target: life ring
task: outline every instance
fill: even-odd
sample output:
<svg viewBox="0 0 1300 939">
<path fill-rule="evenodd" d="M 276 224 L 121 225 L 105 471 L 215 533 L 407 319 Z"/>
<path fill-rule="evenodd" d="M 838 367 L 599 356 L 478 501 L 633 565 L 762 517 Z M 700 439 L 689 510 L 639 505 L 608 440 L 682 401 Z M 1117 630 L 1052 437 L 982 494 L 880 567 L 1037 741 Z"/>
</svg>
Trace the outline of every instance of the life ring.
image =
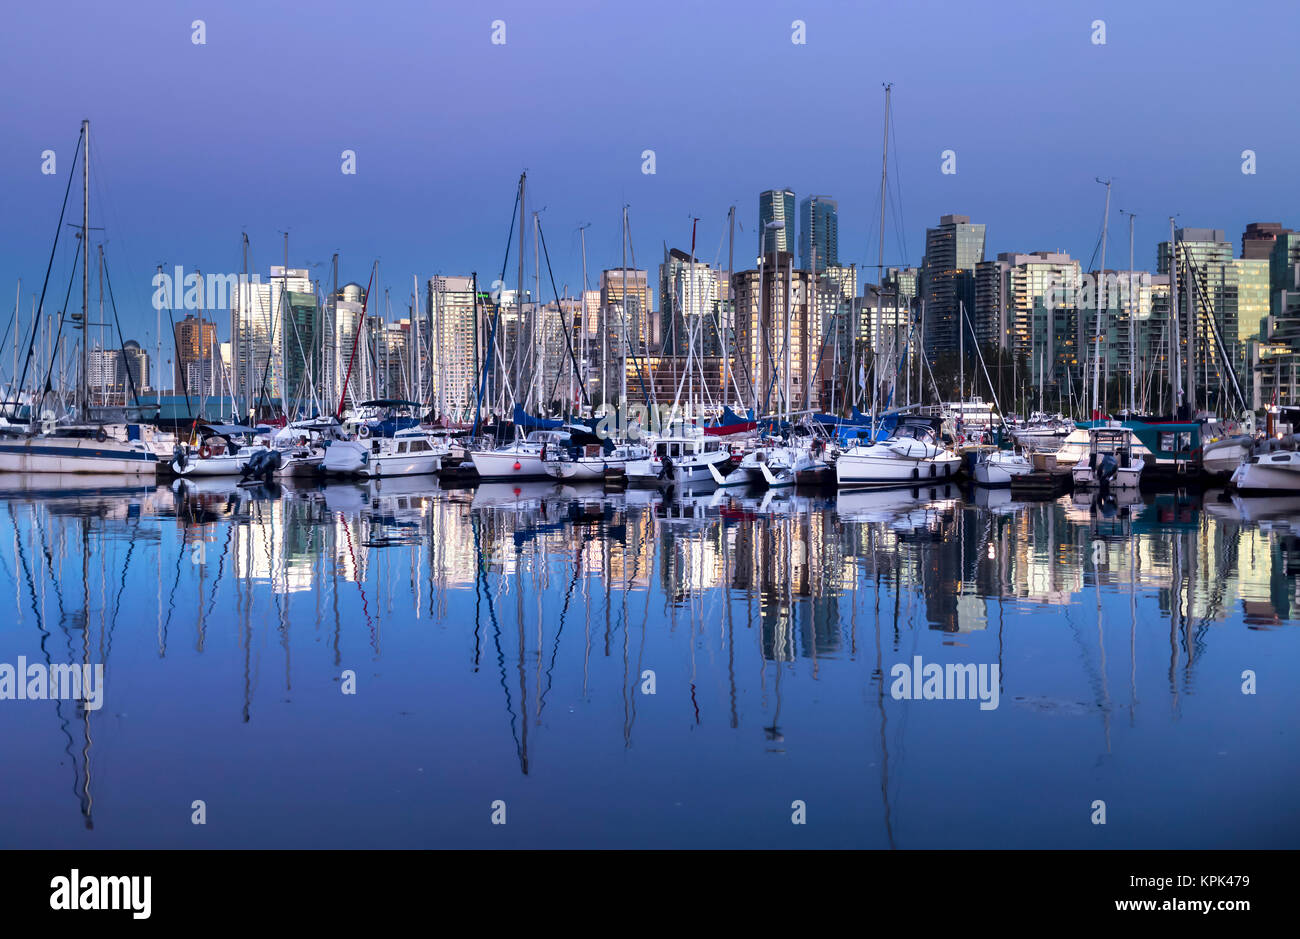
<svg viewBox="0 0 1300 939">
<path fill-rule="evenodd" d="M 97 429 L 96 436 L 96 440 L 101 443 L 107 442 L 107 435 L 105 431 L 102 426 Z"/>
<path fill-rule="evenodd" d="M 363 424 L 358 428 L 358 436 L 363 439 L 370 437 L 371 433 L 369 425 Z"/>
<path fill-rule="evenodd" d="M 200 446 L 199 452 L 201 459 L 209 459 L 213 453 L 211 448 L 206 442 Z"/>
</svg>

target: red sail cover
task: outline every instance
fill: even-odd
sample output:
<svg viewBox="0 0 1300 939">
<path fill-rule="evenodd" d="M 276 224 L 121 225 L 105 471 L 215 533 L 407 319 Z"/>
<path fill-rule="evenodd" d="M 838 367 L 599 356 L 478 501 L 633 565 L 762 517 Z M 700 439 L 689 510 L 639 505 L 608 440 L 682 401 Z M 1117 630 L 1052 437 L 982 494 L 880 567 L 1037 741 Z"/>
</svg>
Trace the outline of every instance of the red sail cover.
<svg viewBox="0 0 1300 939">
<path fill-rule="evenodd" d="M 705 434 L 711 436 L 726 436 L 754 431 L 757 426 L 757 422 L 753 421 L 717 426 L 707 426 L 703 429 Z"/>
</svg>

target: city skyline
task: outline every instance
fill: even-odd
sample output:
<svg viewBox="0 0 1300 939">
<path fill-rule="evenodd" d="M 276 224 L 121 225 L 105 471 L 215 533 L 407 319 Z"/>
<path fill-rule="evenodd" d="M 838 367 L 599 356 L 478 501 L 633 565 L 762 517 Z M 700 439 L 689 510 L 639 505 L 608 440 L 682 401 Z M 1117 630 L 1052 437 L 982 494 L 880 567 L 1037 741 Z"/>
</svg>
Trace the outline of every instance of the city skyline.
<svg viewBox="0 0 1300 939">
<path fill-rule="evenodd" d="M 797 199 L 826 192 L 838 203 L 840 264 L 859 266 L 862 283 L 875 281 L 883 79 L 894 83 L 889 216 L 886 220 L 885 266 L 920 266 L 925 229 L 943 214 L 962 213 L 987 225 L 986 259 L 1007 251 L 1062 250 L 1086 263 L 1102 225 L 1100 175 L 1113 175 L 1112 235 L 1119 229 L 1118 208 L 1137 213 L 1137 268 L 1152 270 L 1172 213 L 1180 224 L 1239 232 L 1256 220 L 1292 225 L 1294 141 L 1270 114 L 1282 113 L 1286 47 L 1265 3 L 1215 37 L 1225 58 L 1247 51 L 1260 66 L 1246 99 L 1202 79 L 1186 96 L 1173 93 L 1162 59 L 1205 46 L 1165 3 L 1135 12 L 1115 4 L 1013 5 L 993 16 L 957 11 L 940 25 L 907 11 L 845 11 L 823 2 L 789 13 L 739 17 L 734 5 L 696 12 L 700 28 L 684 41 L 655 17 L 585 5 L 586 27 L 625 40 L 585 50 L 587 59 L 553 67 L 577 41 L 572 29 L 522 5 L 506 3 L 498 13 L 375 13 L 350 37 L 356 52 L 384 50 L 391 59 L 372 71 L 312 66 L 311 50 L 332 28 L 279 12 L 235 8 L 205 20 L 204 44 L 192 42 L 191 16 L 148 4 L 112 17 L 90 5 L 58 27 L 71 64 L 9 103 L 12 143 L 0 160 L 10 179 L 31 181 L 9 192 L 10 213 L 30 221 L 5 235 L 0 284 L 12 291 L 21 276 L 24 318 L 39 287 L 80 118 L 92 120 L 92 226 L 101 226 L 124 333 L 151 350 L 157 340 L 147 284 L 157 264 L 238 272 L 244 230 L 252 241 L 251 271 L 282 261 L 282 232 L 288 229 L 292 264 L 325 281 L 331 254 L 340 253 L 340 282 L 361 280 L 378 257 L 381 286 L 403 297 L 411 276 L 498 275 L 517 172 L 529 169 L 529 212 L 540 208 L 558 288 L 576 296 L 582 275 L 578 225 L 588 223 L 588 273 L 619 265 L 621 206 L 627 202 L 638 268 L 653 267 L 662 243 L 683 247 L 698 216 L 700 261 L 725 268 L 728 208 L 737 206 L 736 270 L 747 268 L 758 239 L 756 192 L 790 184 Z M 986 69 L 977 92 L 1008 109 L 1036 108 L 1017 141 L 979 130 L 975 116 L 938 105 L 961 75 L 952 55 L 974 40 L 1020 53 L 1016 65 Z M 925 24 L 930 55 L 917 57 L 913 42 L 885 43 L 860 87 L 844 90 L 851 115 L 833 134 L 807 134 L 802 122 L 844 112 L 845 100 L 817 100 L 807 89 L 838 69 L 866 26 L 912 36 Z M 657 99 L 656 55 L 670 35 L 694 49 L 725 51 L 726 68 L 701 57 L 698 100 L 730 101 L 725 117 L 684 98 Z M 30 51 L 55 44 L 50 23 L 18 10 L 16 32 L 33 38 L 1 66 L 13 83 L 42 69 Z M 437 62 L 485 69 L 450 96 L 418 42 L 392 42 L 394 18 L 437 40 Z M 182 116 L 192 111 L 199 129 L 247 125 L 258 145 L 212 152 Z M 106 44 L 117 84 L 100 88 L 78 52 Z M 61 241 L 45 310 L 57 305 L 76 240 Z M 1173 160 L 1168 129 L 1208 111 L 1215 114 L 1214 134 L 1177 136 Z M 779 58 L 784 89 L 759 70 L 753 96 L 734 94 L 736 81 L 755 78 L 754 65 Z M 612 106 L 633 112 L 597 141 L 581 134 Z M 569 94 L 601 107 L 562 108 L 553 128 L 535 119 Z M 1045 87 L 1026 86 L 1019 76 L 1034 62 L 1057 65 Z M 1034 40 L 1027 43 L 997 25 L 1016 17 L 1032 19 Z M 1122 116 L 1114 132 L 1089 132 L 1094 111 Z M 774 103 L 791 115 L 773 131 L 757 120 Z M 327 129 L 314 122 L 313 96 L 335 119 Z M 544 132 L 478 134 L 482 123 Z M 583 81 L 602 70 L 617 77 L 605 89 Z M 55 150 L 58 172 L 43 176 L 41 154 Z M 339 170 L 343 150 L 355 152 L 355 176 Z M 505 45 L 491 43 L 493 19 L 506 23 Z M 263 56 L 291 28 L 299 41 Z M 1241 172 L 1246 149 L 1258 154 L 1255 174 Z M 765 146 L 787 126 L 793 147 Z M 805 43 L 792 43 L 795 17 L 805 24 Z M 1094 20 L 1105 21 L 1105 44 L 1094 43 Z M 955 174 L 940 171 L 948 150 L 954 151 Z M 729 124 L 752 132 L 717 134 Z"/>
</svg>

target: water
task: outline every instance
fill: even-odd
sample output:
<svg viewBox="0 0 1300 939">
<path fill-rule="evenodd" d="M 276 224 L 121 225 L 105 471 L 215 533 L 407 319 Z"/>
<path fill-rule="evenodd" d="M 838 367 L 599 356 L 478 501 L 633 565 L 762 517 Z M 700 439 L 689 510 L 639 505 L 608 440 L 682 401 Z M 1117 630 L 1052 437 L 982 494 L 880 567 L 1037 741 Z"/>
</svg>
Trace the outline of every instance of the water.
<svg viewBox="0 0 1300 939">
<path fill-rule="evenodd" d="M 431 478 L 245 491 L 223 481 L 172 487 L 70 478 L 0 479 L 0 661 L 104 663 L 104 706 L 92 712 L 71 701 L 0 700 L 0 843 L 7 847 L 381 847 L 1294 848 L 1300 828 L 1295 714 L 1300 710 L 1300 500 L 1238 501 L 1167 494 L 1130 505 L 1014 504 L 1006 493 L 963 495 L 955 488 L 831 497 L 725 495 L 665 503 L 661 496 L 531 484 L 442 492 Z M 892 667 L 922 662 L 998 666 L 996 709 L 975 700 L 896 700 Z M 1243 671 L 1254 670 L 1258 693 L 1243 694 Z M 504 801 L 506 825 L 492 825 L 494 801 Z M 1106 825 L 1092 824 L 1097 800 L 1105 803 Z M 200 799 L 207 824 L 191 824 Z"/>
</svg>

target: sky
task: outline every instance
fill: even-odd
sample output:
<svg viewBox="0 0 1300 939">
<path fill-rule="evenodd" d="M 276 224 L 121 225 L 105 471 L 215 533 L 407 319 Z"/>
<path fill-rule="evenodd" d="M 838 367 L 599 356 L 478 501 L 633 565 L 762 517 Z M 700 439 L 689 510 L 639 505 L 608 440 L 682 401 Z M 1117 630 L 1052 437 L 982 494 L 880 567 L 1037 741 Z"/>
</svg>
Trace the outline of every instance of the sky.
<svg viewBox="0 0 1300 939">
<path fill-rule="evenodd" d="M 1107 266 L 1127 265 L 1127 211 L 1136 213 L 1136 266 L 1150 269 L 1173 214 L 1180 226 L 1222 228 L 1235 243 L 1250 220 L 1300 227 L 1294 43 L 1300 8 L 1293 0 L 1267 0 L 1211 9 L 1167 0 L 1006 0 L 997 3 L 696 0 L 448 3 L 151 1 L 74 3 L 9 5 L 0 35 L 0 180 L 0 322 L 8 323 L 20 277 L 24 323 L 44 277 L 81 120 L 91 120 L 91 225 L 99 227 L 125 337 L 155 344 L 151 280 L 158 264 L 220 274 L 241 270 L 241 235 L 248 234 L 254 272 L 282 262 L 287 230 L 290 263 L 328 282 L 330 257 L 340 254 L 340 280 L 366 283 L 375 260 L 394 313 L 405 313 L 414 277 L 477 272 L 482 283 L 500 275 L 519 172 L 528 171 L 528 209 L 539 214 L 559 292 L 576 293 L 583 274 L 578 228 L 587 223 L 588 278 L 620 263 L 620 212 L 627 204 L 636 263 L 654 271 L 666 244 L 689 250 L 692 218 L 699 218 L 697 257 L 726 267 L 727 209 L 737 206 L 736 268 L 753 265 L 760 190 L 784 187 L 838 199 L 840 261 L 874 269 L 878 248 L 884 81 L 894 83 L 884 264 L 920 264 L 926 228 L 953 212 L 987 224 L 986 258 L 1003 251 L 1064 250 L 1088 263 L 1100 235 L 1105 192 L 1096 177 L 1113 179 Z M 71 275 L 75 238 L 64 229 L 45 302 L 47 312 L 60 309 Z M 80 222 L 80 178 L 73 185 L 68 221 Z M 45 150 L 55 150 L 57 173 L 41 173 Z M 945 150 L 955 151 L 955 174 L 940 172 Z M 355 151 L 355 174 L 343 174 L 343 150 Z M 505 44 L 492 43 L 494 20 L 505 21 Z M 1255 151 L 1256 173 L 1242 174 L 1246 149 Z M 643 173 L 643 151 L 654 150 L 655 173 Z M 202 19 L 206 42 L 195 44 L 193 23 Z M 805 43 L 791 42 L 801 20 Z"/>
</svg>

